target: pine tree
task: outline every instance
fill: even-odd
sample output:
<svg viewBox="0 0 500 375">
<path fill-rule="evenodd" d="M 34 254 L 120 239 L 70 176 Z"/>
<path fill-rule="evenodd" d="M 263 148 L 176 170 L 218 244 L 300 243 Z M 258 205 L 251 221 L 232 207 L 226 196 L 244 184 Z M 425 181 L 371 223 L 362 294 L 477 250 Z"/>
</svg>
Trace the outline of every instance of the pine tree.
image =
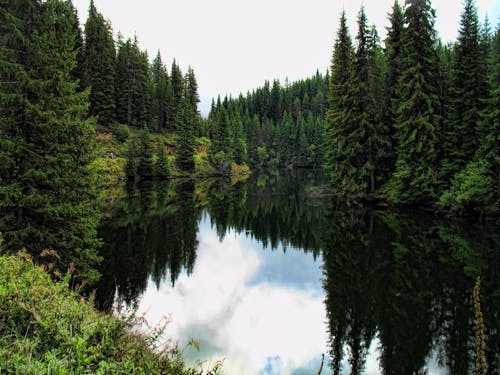
<svg viewBox="0 0 500 375">
<path fill-rule="evenodd" d="M 185 82 L 186 80 L 187 93 L 188 99 L 193 109 L 194 113 L 198 113 L 198 104 L 200 100 L 199 97 L 198 90 L 198 86 L 194 72 L 194 70 L 190 67 L 189 67 L 187 72 Z"/>
<path fill-rule="evenodd" d="M 80 28 L 79 20 L 76 8 L 74 6 L 71 0 L 69 2 L 72 11 L 70 16 L 68 17 L 68 21 L 71 23 L 75 37 L 75 42 L 74 47 L 77 54 L 76 61 L 78 62 L 72 72 L 72 76 L 73 80 L 78 80 L 82 88 L 83 84 L 85 72 L 84 47 L 84 43 L 81 29 Z"/>
<path fill-rule="evenodd" d="M 234 161 L 238 164 L 242 164 L 247 162 L 247 146 L 243 129 L 243 124 L 238 111 L 232 117 L 232 122 L 231 147 L 233 150 Z"/>
<path fill-rule="evenodd" d="M 351 160 L 362 151 L 358 142 L 359 137 L 354 122 L 352 92 L 351 87 L 353 72 L 353 49 L 347 26 L 345 12 L 342 12 L 333 54 L 329 95 L 329 107 L 326 117 L 327 130 L 325 136 L 325 170 L 330 178 L 330 182 L 340 197 L 350 199 L 355 199 L 359 197 L 360 188 L 359 181 L 352 177 L 357 173 L 356 166 L 352 165 Z"/>
<path fill-rule="evenodd" d="M 139 155 L 137 167 L 137 173 L 141 179 L 151 179 L 153 176 L 153 159 L 152 161 L 153 152 L 151 144 L 151 138 L 149 130 L 146 126 L 141 131 L 139 137 Z"/>
<path fill-rule="evenodd" d="M 156 157 L 155 168 L 155 174 L 156 178 L 163 179 L 170 177 L 170 168 L 165 148 L 165 144 L 163 138 L 161 138 L 157 145 Z"/>
<path fill-rule="evenodd" d="M 392 10 L 392 12 L 389 16 L 390 26 L 387 30 L 387 37 L 385 41 L 385 53 L 387 57 L 387 74 L 386 78 L 387 96 L 387 105 L 388 111 L 386 112 L 385 125 L 392 128 L 396 119 L 397 103 L 397 96 L 396 89 L 403 70 L 403 61 L 402 40 L 401 40 L 404 28 L 404 17 L 403 10 L 398 0 L 395 0 Z"/>
<path fill-rule="evenodd" d="M 172 115 L 174 130 L 177 130 L 176 123 L 177 113 L 179 110 L 184 93 L 184 81 L 182 73 L 174 58 L 174 61 L 172 62 L 171 71 L 171 75 L 172 97 Z"/>
<path fill-rule="evenodd" d="M 0 53 L 6 64 L 1 64 L 0 80 L 11 84 L 1 86 L 0 127 L 0 199 L 0 229 L 4 234 L 10 249 L 16 251 L 25 248 L 37 258 L 43 249 L 55 250 L 60 258 L 58 270 L 64 273 L 71 262 L 75 264 L 77 278 L 95 282 L 99 276 L 95 268 L 99 261 L 97 250 L 99 243 L 96 237 L 98 216 L 93 206 L 95 176 L 89 166 L 93 158 L 94 120 L 87 118 L 88 103 L 88 93 L 78 91 L 79 82 L 72 76 L 77 63 L 76 33 L 72 21 L 74 14 L 70 3 L 58 0 L 49 0 L 42 2 L 17 0 L 9 3 L 0 13 L 2 34 L 9 37 L 1 38 Z"/>
<path fill-rule="evenodd" d="M 119 41 L 117 60 L 116 77 L 116 110 L 117 120 L 123 123 L 140 128 L 146 126 L 148 121 L 151 102 L 151 86 L 149 74 L 149 66 L 147 54 L 139 49 L 138 41 L 135 37 L 134 40 Z"/>
<path fill-rule="evenodd" d="M 474 211 L 482 216 L 487 215 L 494 217 L 500 216 L 500 29 L 498 27 L 492 45 L 491 61 L 492 67 L 489 81 L 490 95 L 485 102 L 486 106 L 481 114 L 481 118 L 478 124 L 480 139 L 479 146 L 472 161 L 453 177 L 450 188 L 444 192 L 439 201 L 440 205 L 455 214 L 462 214 L 469 213 Z"/>
<path fill-rule="evenodd" d="M 176 115 L 176 127 L 178 135 L 178 138 L 176 150 L 176 164 L 181 171 L 194 171 L 195 164 L 194 163 L 194 158 L 195 138 L 197 134 L 197 129 L 196 124 L 197 116 L 194 112 L 192 105 L 191 99 L 186 89 L 184 89 L 182 97 L 179 103 Z"/>
<path fill-rule="evenodd" d="M 134 136 L 129 138 L 129 141 L 127 149 L 126 158 L 125 173 L 127 180 L 131 181 L 135 181 L 138 177 L 138 165 L 140 153 L 140 149 L 138 140 L 136 136 Z"/>
<path fill-rule="evenodd" d="M 467 0 L 464 5 L 464 9 L 461 18 L 458 40 L 455 49 L 451 75 L 450 97 L 443 149 L 442 171 L 443 179 L 447 182 L 470 161 L 471 161 L 478 146 L 477 128 L 481 110 L 485 108 L 483 104 L 487 93 L 482 92 L 487 85 L 486 75 L 481 72 L 484 66 L 486 57 L 481 52 L 479 22 L 475 5 L 473 0 Z"/>
<path fill-rule="evenodd" d="M 98 122 L 102 124 L 109 124 L 114 120 L 115 116 L 115 47 L 110 24 L 104 18 L 96 9 L 93 0 L 91 0 L 88 17 L 85 26 L 84 35 L 85 33 L 84 58 L 85 69 L 84 78 L 84 87 L 90 87 L 90 114 L 97 117 Z"/>
<path fill-rule="evenodd" d="M 438 79 L 438 61 L 435 46 L 436 38 L 434 26 L 434 11 L 431 7 L 429 0 L 407 0 L 405 10 L 405 21 L 406 27 L 403 32 L 401 40 L 404 58 L 403 63 L 403 70 L 397 86 L 397 106 L 395 126 L 397 130 L 397 154 L 396 169 L 393 175 L 381 192 L 381 196 L 392 202 L 401 204 L 428 203 L 436 198 L 437 172 L 437 157 L 439 150 L 440 118 L 439 114 Z"/>
<path fill-rule="evenodd" d="M 153 92 L 152 95 L 150 115 L 150 122 L 152 130 L 159 132 L 167 127 L 169 106 L 168 99 L 168 84 L 169 79 L 165 65 L 164 66 L 159 50 L 154 60 L 151 68 Z"/>
</svg>

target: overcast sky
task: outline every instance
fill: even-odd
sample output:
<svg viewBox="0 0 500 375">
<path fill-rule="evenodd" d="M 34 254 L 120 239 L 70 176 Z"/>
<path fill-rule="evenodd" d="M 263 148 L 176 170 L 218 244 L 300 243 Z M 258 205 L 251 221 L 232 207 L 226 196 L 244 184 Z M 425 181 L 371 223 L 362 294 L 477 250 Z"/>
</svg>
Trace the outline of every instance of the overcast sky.
<svg viewBox="0 0 500 375">
<path fill-rule="evenodd" d="M 96 7 L 112 23 L 115 34 L 119 31 L 126 37 L 137 34 L 141 47 L 147 49 L 151 59 L 159 48 L 165 62 L 170 65 L 174 56 L 185 72 L 188 66 L 192 66 L 197 76 L 201 100 L 200 108 L 205 114 L 212 97 L 219 95 L 245 93 L 263 84 L 264 80 L 278 78 L 282 81 L 287 77 L 292 81 L 310 76 L 317 70 L 325 71 L 329 64 L 340 12 L 344 8 L 349 19 L 351 35 L 355 35 L 356 29 L 355 22 L 360 6 L 364 3 L 370 23 L 376 25 L 383 39 L 388 15 L 394 0 L 205 0 L 94 0 Z M 446 41 L 454 41 L 463 4 L 461 0 L 434 0 L 433 5 L 438 13 L 436 25 L 441 37 Z M 487 13 L 491 24 L 497 25 L 500 14 L 500 0 L 476 0 L 482 21 Z M 81 23 L 85 21 L 87 15 L 89 0 L 72 0 L 79 12 Z"/>
</svg>

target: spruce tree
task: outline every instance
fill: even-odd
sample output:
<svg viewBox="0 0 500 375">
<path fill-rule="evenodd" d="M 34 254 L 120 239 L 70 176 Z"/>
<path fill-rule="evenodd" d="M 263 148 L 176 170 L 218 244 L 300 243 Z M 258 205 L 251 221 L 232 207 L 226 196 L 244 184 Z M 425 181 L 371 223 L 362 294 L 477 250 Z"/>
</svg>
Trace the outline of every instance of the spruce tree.
<svg viewBox="0 0 500 375">
<path fill-rule="evenodd" d="M 197 116 L 193 109 L 191 99 L 186 89 L 184 89 L 182 97 L 179 103 L 176 115 L 176 127 L 178 135 L 178 139 L 176 147 L 176 164 L 181 171 L 194 171 L 194 160 L 195 138 L 197 134 L 197 128 L 196 126 Z"/>
<path fill-rule="evenodd" d="M 73 75 L 77 62 L 76 36 L 73 20 L 74 13 L 70 3 L 58 0 L 48 0 L 43 2 L 16 0 L 9 3 L 0 13 L 2 35 L 8 36 L 0 40 L 0 53 L 8 64 L 1 64 L 0 80 L 11 84 L 1 86 L 0 127 L 0 213 L 0 230 L 4 235 L 10 250 L 17 251 L 24 248 L 40 260 L 39 253 L 45 249 L 54 250 L 58 255 L 58 270 L 65 273 L 71 261 L 75 265 L 77 278 L 95 282 L 99 276 L 96 267 L 99 261 L 97 250 L 99 243 L 96 237 L 98 216 L 93 206 L 95 195 L 95 176 L 89 166 L 93 158 L 94 120 L 87 117 L 88 93 L 78 91 L 79 84 Z"/>
<path fill-rule="evenodd" d="M 470 161 L 471 161 L 478 146 L 477 127 L 484 101 L 487 93 L 483 92 L 484 88 L 488 86 L 485 74 L 482 73 L 486 57 L 481 52 L 479 22 L 475 5 L 473 0 L 466 0 L 461 18 L 458 40 L 455 47 L 455 51 L 452 65 L 450 95 L 443 148 L 442 173 L 444 181 L 447 182 Z"/>
<path fill-rule="evenodd" d="M 387 96 L 386 94 L 387 101 L 386 105 L 388 109 L 385 118 L 385 125 L 392 128 L 396 119 L 397 101 L 397 95 L 396 90 L 403 68 L 402 40 L 401 40 L 404 28 L 404 15 L 403 10 L 398 0 L 395 0 L 392 10 L 392 12 L 389 16 L 390 25 L 387 31 L 387 37 L 385 41 L 385 53 L 387 61 L 387 73 L 386 78 Z"/>
<path fill-rule="evenodd" d="M 111 26 L 97 10 L 94 4 L 93 0 L 91 0 L 90 4 L 88 17 L 85 24 L 85 28 L 84 63 L 85 67 L 84 78 L 84 87 L 91 87 L 90 98 L 90 114 L 97 117 L 98 122 L 105 125 L 109 124 L 114 120 L 115 116 L 115 49 Z"/>
<path fill-rule="evenodd" d="M 492 43 L 491 60 L 492 67 L 489 82 L 490 95 L 485 102 L 486 106 L 482 113 L 478 125 L 480 137 L 479 145 L 473 159 L 459 172 L 452 179 L 450 188 L 444 192 L 439 201 L 440 205 L 455 214 L 462 214 L 474 212 L 480 216 L 487 215 L 493 217 L 500 215 L 500 28 L 498 28 Z"/>
<path fill-rule="evenodd" d="M 135 181 L 138 177 L 138 165 L 140 153 L 140 149 L 138 140 L 136 136 L 129 137 L 129 139 L 126 156 L 125 174 L 128 181 Z"/>
<path fill-rule="evenodd" d="M 184 93 L 184 81 L 182 73 L 174 58 L 174 60 L 172 63 L 170 76 L 171 76 L 172 104 L 172 115 L 174 130 L 177 130 L 176 123 L 177 113 L 179 110 Z"/>
<path fill-rule="evenodd" d="M 231 143 L 231 147 L 233 150 L 234 161 L 238 164 L 242 164 L 247 162 L 247 146 L 244 134 L 242 121 L 239 112 L 237 112 L 232 116 L 232 120 L 231 124 L 232 126 Z"/>
<path fill-rule="evenodd" d="M 153 152 L 151 144 L 151 138 L 149 130 L 146 126 L 141 131 L 139 137 L 139 155 L 137 167 L 137 173 L 141 179 L 145 179 L 147 180 L 153 178 L 153 159 L 152 161 Z"/>
<path fill-rule="evenodd" d="M 394 174 L 382 190 L 381 195 L 392 202 L 401 204 L 428 203 L 436 198 L 436 187 L 438 183 L 438 162 L 440 125 L 438 87 L 438 60 L 435 48 L 436 40 L 434 25 L 434 13 L 429 0 L 407 0 L 405 8 L 405 22 L 406 26 L 401 37 L 403 56 L 403 70 L 397 86 L 396 119 L 397 160 Z"/>
<path fill-rule="evenodd" d="M 139 49 L 138 41 L 136 36 L 133 41 L 129 39 L 124 42 L 119 40 L 117 61 L 116 90 L 116 108 L 117 120 L 128 125 L 141 128 L 147 125 L 149 115 L 151 99 L 151 86 L 149 74 L 149 66 L 147 54 Z"/>
<path fill-rule="evenodd" d="M 169 79 L 165 65 L 164 66 L 159 50 L 153 62 L 151 69 L 153 91 L 152 95 L 150 115 L 150 122 L 152 130 L 158 132 L 165 129 L 167 125 L 168 105 L 167 99 L 168 81 Z"/>
<path fill-rule="evenodd" d="M 351 160 L 361 152 L 360 146 L 357 142 L 358 136 L 354 123 L 352 93 L 351 87 L 353 72 L 353 51 L 351 39 L 349 35 L 345 12 L 341 12 L 340 23 L 334 48 L 331 70 L 331 79 L 328 99 L 329 107 L 326 115 L 325 154 L 325 169 L 330 179 L 330 183 L 340 197 L 350 199 L 359 198 L 359 187 L 358 182 L 353 176 L 357 171 L 356 166 L 351 165 Z"/>
<path fill-rule="evenodd" d="M 170 177 L 170 168 L 165 147 L 165 143 L 162 137 L 158 143 L 156 153 L 155 170 L 155 174 L 156 178 L 160 179 L 164 179 Z"/>
</svg>

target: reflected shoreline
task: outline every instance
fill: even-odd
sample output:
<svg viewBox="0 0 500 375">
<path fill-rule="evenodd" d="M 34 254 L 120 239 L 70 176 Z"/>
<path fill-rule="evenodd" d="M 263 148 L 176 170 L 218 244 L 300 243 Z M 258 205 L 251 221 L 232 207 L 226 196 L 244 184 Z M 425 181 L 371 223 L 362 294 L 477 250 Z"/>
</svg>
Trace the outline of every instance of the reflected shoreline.
<svg viewBox="0 0 500 375">
<path fill-rule="evenodd" d="M 330 367 L 322 372 L 364 374 L 370 358 L 370 347 L 377 341 L 380 371 L 385 374 L 422 373 L 429 365 L 429 358 L 436 355 L 439 367 L 455 374 L 474 373 L 475 357 L 475 328 L 472 289 L 477 275 L 482 279 L 482 304 L 486 328 L 486 352 L 487 374 L 493 374 L 499 366 L 498 312 L 500 308 L 497 276 L 500 271 L 500 236 L 494 228 L 464 221 L 451 221 L 434 217 L 423 213 L 389 212 L 378 209 L 337 209 L 329 199 L 307 199 L 308 188 L 321 186 L 324 180 L 315 170 L 252 174 L 246 182 L 233 182 L 225 180 L 168 181 L 162 184 L 128 187 L 126 197 L 114 203 L 102 223 L 100 233 L 104 239 L 102 277 L 97 289 L 96 301 L 102 309 L 110 309 L 116 295 L 132 306 L 149 289 L 148 280 L 152 280 L 155 288 L 174 288 L 180 275 L 188 278 L 198 262 L 199 225 L 205 215 L 220 242 L 231 232 L 256 242 L 263 252 L 279 249 L 284 257 L 296 251 L 304 252 L 322 263 L 323 275 L 316 276 L 324 292 L 328 327 Z M 279 265 L 268 271 L 272 274 L 279 272 Z"/>
</svg>

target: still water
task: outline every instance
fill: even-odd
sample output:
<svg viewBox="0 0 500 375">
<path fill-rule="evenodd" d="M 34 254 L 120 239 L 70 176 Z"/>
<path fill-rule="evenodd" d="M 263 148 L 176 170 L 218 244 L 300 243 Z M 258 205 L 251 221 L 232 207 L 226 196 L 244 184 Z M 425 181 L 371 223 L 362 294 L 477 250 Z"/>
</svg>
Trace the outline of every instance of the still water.
<svg viewBox="0 0 500 375">
<path fill-rule="evenodd" d="M 102 277 L 96 298 L 102 309 L 109 309 L 117 299 L 135 307 L 152 325 L 168 320 L 166 333 L 172 345 L 178 344 L 188 362 L 202 361 L 205 368 L 222 359 L 226 374 L 318 374 L 324 356 L 323 374 L 474 374 L 477 355 L 475 311 L 472 292 L 477 276 L 481 277 L 481 308 L 485 325 L 484 355 L 487 363 L 487 374 L 498 374 L 500 351 L 499 323 L 500 291 L 500 236 L 498 228 L 440 219 L 420 213 L 398 213 L 377 209 L 341 207 L 318 193 L 324 181 L 320 174 L 310 171 L 281 172 L 255 173 L 246 181 L 217 180 L 173 181 L 161 184 L 127 187 L 125 196 L 104 208 L 101 236 L 104 240 Z M 193 338 L 200 348 L 187 344 Z"/>
</svg>

